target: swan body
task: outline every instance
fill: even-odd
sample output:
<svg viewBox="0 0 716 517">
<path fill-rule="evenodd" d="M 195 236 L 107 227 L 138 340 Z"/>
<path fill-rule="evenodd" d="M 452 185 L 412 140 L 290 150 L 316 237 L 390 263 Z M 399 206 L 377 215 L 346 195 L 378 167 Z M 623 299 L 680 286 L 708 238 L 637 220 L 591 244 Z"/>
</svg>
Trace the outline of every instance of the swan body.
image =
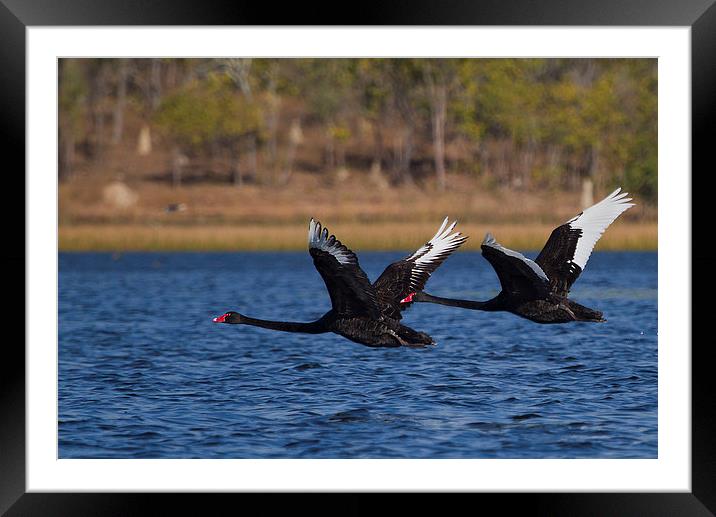
<svg viewBox="0 0 716 517">
<path fill-rule="evenodd" d="M 502 290 L 496 297 L 485 302 L 444 298 L 418 291 L 410 298 L 414 302 L 425 302 L 485 311 L 506 311 L 538 323 L 564 323 L 574 321 L 605 322 L 602 312 L 583 306 L 568 298 L 570 289 L 585 267 L 595 245 L 608 226 L 622 213 L 634 205 L 628 195 L 618 188 L 604 199 L 553 230 L 545 246 L 534 261 L 515 251 L 501 246 L 489 232 L 481 245 L 483 257 L 490 262 L 497 274 Z"/>
<path fill-rule="evenodd" d="M 419 347 L 435 344 L 433 339 L 428 334 L 414 330 L 400 323 L 401 312 L 411 304 L 401 302 L 414 288 L 422 289 L 432 272 L 467 239 L 458 232 L 451 233 L 456 223 L 449 225 L 447 217 L 433 238 L 411 255 L 388 266 L 375 283 L 371 284 L 358 262 L 358 257 L 317 221 L 310 219 L 308 235 L 308 247 L 315 266 L 325 283 L 333 307 L 319 319 L 313 322 L 287 322 L 256 319 L 231 311 L 213 319 L 214 323 L 242 324 L 283 331 L 315 334 L 333 332 L 355 342 L 371 347 L 397 347 L 402 346 Z"/>
</svg>

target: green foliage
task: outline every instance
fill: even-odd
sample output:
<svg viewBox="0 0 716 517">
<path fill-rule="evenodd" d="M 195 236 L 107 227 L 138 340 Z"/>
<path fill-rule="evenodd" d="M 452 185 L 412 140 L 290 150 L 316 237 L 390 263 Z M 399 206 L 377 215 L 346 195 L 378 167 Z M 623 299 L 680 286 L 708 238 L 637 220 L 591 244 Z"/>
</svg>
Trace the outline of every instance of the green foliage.
<svg viewBox="0 0 716 517">
<path fill-rule="evenodd" d="M 583 174 L 589 172 L 588 161 L 598 156 L 598 171 L 601 181 L 610 185 L 617 183 L 652 200 L 657 198 L 657 137 L 657 81 L 655 60 L 600 60 L 488 59 L 484 60 L 462 60 L 459 64 L 460 91 L 453 97 L 451 112 L 460 133 L 470 141 L 478 143 L 487 139 L 509 138 L 519 146 L 530 144 L 546 149 L 557 146 L 570 163 L 582 164 Z M 553 164 L 537 163 L 531 172 L 535 179 L 551 183 L 564 172 L 564 168 L 556 169 Z"/>
<path fill-rule="evenodd" d="M 82 61 L 70 59 L 62 59 L 60 66 L 60 78 L 58 96 L 59 110 L 61 114 L 60 121 L 67 129 L 77 136 L 84 131 L 85 124 L 86 108 L 85 103 L 88 90 L 83 69 L 83 65 Z"/>
<path fill-rule="evenodd" d="M 543 60 L 527 59 L 523 60 L 505 59 L 491 59 L 481 63 L 482 72 L 479 89 L 475 98 L 477 115 L 487 124 L 488 130 L 495 134 L 506 134 L 519 143 L 540 140 L 545 130 L 545 122 L 542 116 L 544 104 L 546 84 L 538 78 L 544 64 Z"/>
<path fill-rule="evenodd" d="M 249 101 L 238 91 L 230 78 L 224 74 L 215 72 L 209 74 L 205 79 L 192 81 L 176 92 L 164 98 L 155 116 L 156 123 L 174 140 L 181 145 L 195 147 L 215 141 L 233 141 L 240 137 L 253 132 L 258 132 L 261 127 L 261 117 L 257 106 Z"/>
<path fill-rule="evenodd" d="M 606 187 L 619 184 L 644 199 L 657 200 L 657 61 L 653 59 L 443 59 L 390 58 L 328 59 L 251 59 L 239 77 L 230 74 L 232 65 L 242 65 L 229 59 L 197 59 L 165 60 L 160 108 L 151 111 L 154 124 L 176 144 L 200 150 L 207 145 L 235 146 L 245 135 L 255 134 L 258 154 L 270 139 L 274 156 L 282 154 L 281 142 L 286 140 L 292 120 L 299 118 L 305 131 L 316 131 L 322 138 L 305 140 L 304 145 L 340 144 L 337 148 L 397 162 L 409 149 L 412 154 L 405 161 L 430 158 L 433 146 L 431 127 L 437 92 L 447 92 L 447 119 L 445 125 L 446 158 L 449 171 L 478 171 L 485 180 L 504 184 L 511 171 L 525 167 L 530 180 L 545 187 L 574 185 L 580 176 L 591 174 L 598 183 Z M 101 60 L 64 59 L 60 78 L 59 105 L 61 126 L 79 138 L 113 108 L 113 84 L 98 89 L 96 77 L 103 68 Z M 134 72 L 128 90 L 129 104 L 136 113 L 148 109 L 144 97 L 159 98 L 149 62 L 131 59 Z M 264 140 L 264 121 L 272 120 L 271 137 Z M 372 137 L 360 139 L 366 126 L 371 128 Z M 108 82 L 116 81 L 110 72 Z"/>
<path fill-rule="evenodd" d="M 328 134 L 334 139 L 340 142 L 344 142 L 350 139 L 351 134 L 350 129 L 346 126 L 332 124 L 328 126 Z"/>
<path fill-rule="evenodd" d="M 321 121 L 330 124 L 347 117 L 347 113 L 356 105 L 356 96 L 353 86 L 355 82 L 355 61 L 343 59 L 307 59 L 302 61 L 300 68 L 302 73 L 297 86 L 302 89 L 301 96 L 306 100 L 309 111 Z"/>
<path fill-rule="evenodd" d="M 390 108 L 391 96 L 392 93 L 388 73 L 390 65 L 390 61 L 385 59 L 373 59 L 363 58 L 356 61 L 356 78 L 359 83 L 360 89 L 360 103 L 362 114 L 373 121 L 386 115 Z"/>
</svg>

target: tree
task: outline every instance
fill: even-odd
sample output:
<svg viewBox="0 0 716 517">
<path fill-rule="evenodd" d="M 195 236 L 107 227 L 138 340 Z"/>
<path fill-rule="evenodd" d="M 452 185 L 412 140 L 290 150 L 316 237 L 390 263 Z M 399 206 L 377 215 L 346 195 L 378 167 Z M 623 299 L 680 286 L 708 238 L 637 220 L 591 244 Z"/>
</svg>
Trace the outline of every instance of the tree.
<svg viewBox="0 0 716 517">
<path fill-rule="evenodd" d="M 310 110 L 322 126 L 325 140 L 324 159 L 324 168 L 331 173 L 345 167 L 345 144 L 352 135 L 350 128 L 349 120 L 351 113 L 357 111 L 357 93 L 355 87 L 355 61 L 347 59 L 311 59 L 305 61 L 303 69 L 305 76 L 302 87 L 309 83 L 310 87 L 302 89 Z"/>
<path fill-rule="evenodd" d="M 438 190 L 444 191 L 446 187 L 445 146 L 449 99 L 454 92 L 458 84 L 458 69 L 456 60 L 434 59 L 419 60 L 422 67 L 424 79 L 427 89 L 427 96 L 431 114 L 431 121 L 434 161 Z"/>
<path fill-rule="evenodd" d="M 125 58 L 117 60 L 117 88 L 115 106 L 113 116 L 113 122 L 112 143 L 116 145 L 121 141 L 124 127 L 124 117 L 127 101 L 127 91 L 129 76 L 129 60 Z"/>
<path fill-rule="evenodd" d="M 162 102 L 162 71 L 164 67 L 164 60 L 157 58 L 134 60 L 134 81 L 141 92 L 139 99 L 143 121 L 140 131 L 137 150 L 140 155 L 150 154 L 152 148 L 151 120 Z M 184 64 L 195 60 L 169 60 L 172 73 L 172 82 L 176 81 L 177 69 L 177 62 Z M 191 77 L 191 67 L 184 76 Z"/>
<path fill-rule="evenodd" d="M 85 130 L 86 105 L 87 89 L 83 67 L 83 62 L 78 60 L 61 58 L 58 62 L 58 103 L 59 112 L 58 129 L 59 153 L 58 174 L 60 179 L 65 179 L 72 176 L 74 167 L 76 143 Z"/>
<path fill-rule="evenodd" d="M 128 128 L 140 127 L 140 154 L 151 151 L 153 131 L 160 130 L 173 153 L 177 165 L 185 154 L 230 171 L 231 181 L 240 186 L 250 173 L 258 181 L 272 176 L 275 182 L 288 183 L 295 167 L 316 171 L 329 179 L 350 165 L 369 170 L 385 186 L 384 169 L 392 185 L 413 183 L 416 163 L 432 163 L 438 190 L 448 187 L 448 170 L 479 172 L 485 184 L 576 189 L 587 179 L 600 189 L 619 184 L 641 196 L 657 200 L 657 65 L 655 59 L 264 59 L 258 58 L 204 59 L 64 59 L 59 62 L 59 172 L 62 179 L 69 177 L 81 161 L 89 165 L 99 157 L 113 160 L 116 153 L 102 153 L 108 143 L 120 144 Z M 175 165 L 174 184 L 181 183 L 181 167 Z"/>
<path fill-rule="evenodd" d="M 419 127 L 420 123 L 419 99 L 420 95 L 415 85 L 420 84 L 421 76 L 420 68 L 416 64 L 417 60 L 409 59 L 389 59 L 388 64 L 388 75 L 391 92 L 391 108 L 396 115 L 394 118 L 398 136 L 393 146 L 393 180 L 397 183 L 413 183 L 411 164 L 415 148 L 415 127 Z"/>
<path fill-rule="evenodd" d="M 251 58 L 227 58 L 220 60 L 220 65 L 227 75 L 232 81 L 235 87 L 239 89 L 242 94 L 245 98 L 246 103 L 250 105 L 254 102 L 253 89 L 252 65 L 253 61 Z M 248 149 L 251 174 L 256 176 L 258 171 L 257 158 L 257 134 L 254 132 L 248 132 L 245 136 L 246 144 Z"/>
<path fill-rule="evenodd" d="M 243 184 L 244 176 L 240 164 L 242 138 L 256 133 L 260 127 L 260 119 L 258 111 L 244 96 L 237 91 L 231 78 L 221 72 L 211 72 L 203 80 L 195 80 L 163 100 L 157 113 L 156 122 L 168 135 L 178 150 L 195 150 L 214 145 L 229 152 L 233 163 L 233 183 L 238 186 Z"/>
</svg>

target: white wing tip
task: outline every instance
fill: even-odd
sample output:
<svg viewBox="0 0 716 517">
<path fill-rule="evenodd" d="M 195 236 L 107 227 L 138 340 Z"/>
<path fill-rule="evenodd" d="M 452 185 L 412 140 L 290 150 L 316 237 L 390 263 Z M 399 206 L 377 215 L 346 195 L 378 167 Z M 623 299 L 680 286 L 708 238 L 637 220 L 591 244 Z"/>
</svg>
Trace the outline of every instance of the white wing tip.
<svg viewBox="0 0 716 517">
<path fill-rule="evenodd" d="M 323 227 L 320 222 L 312 218 L 309 224 L 309 235 L 308 233 L 309 248 L 320 249 L 332 255 L 342 264 L 348 264 L 355 263 L 356 259 L 352 252 L 341 243 L 334 235 L 330 234 L 327 228 Z"/>
<path fill-rule="evenodd" d="M 630 197 L 628 192 L 621 192 L 621 187 L 620 186 L 609 195 L 603 201 L 607 201 L 615 202 L 619 204 L 626 204 L 634 199 Z M 631 202 L 630 206 L 634 206 L 636 204 Z"/>
<path fill-rule="evenodd" d="M 486 245 L 490 246 L 495 244 L 496 240 L 494 236 L 489 232 L 488 232 L 482 242 L 482 245 Z"/>
<path fill-rule="evenodd" d="M 308 239 L 309 245 L 316 241 L 317 235 L 317 228 L 319 232 L 320 230 L 321 224 L 312 217 L 309 222 Z"/>
<path fill-rule="evenodd" d="M 416 270 L 438 261 L 445 260 L 449 254 L 453 252 L 458 248 L 469 238 L 458 231 L 451 233 L 456 225 L 457 220 L 448 226 L 449 217 L 446 217 L 443 222 L 438 231 L 430 240 L 409 257 L 404 260 L 409 261 L 414 261 Z"/>
<path fill-rule="evenodd" d="M 601 201 L 583 211 L 576 217 L 567 222 L 570 227 L 582 230 L 582 234 L 577 242 L 572 261 L 583 269 L 584 269 L 594 247 L 601 236 L 612 223 L 624 212 L 635 205 L 627 192 L 621 192 L 621 186 Z"/>
<path fill-rule="evenodd" d="M 449 221 L 449 216 L 446 216 L 438 230 L 435 234 L 430 240 L 429 242 L 434 242 L 438 240 L 443 240 L 454 228 L 457 223 L 456 219 L 452 224 L 448 225 Z"/>
</svg>

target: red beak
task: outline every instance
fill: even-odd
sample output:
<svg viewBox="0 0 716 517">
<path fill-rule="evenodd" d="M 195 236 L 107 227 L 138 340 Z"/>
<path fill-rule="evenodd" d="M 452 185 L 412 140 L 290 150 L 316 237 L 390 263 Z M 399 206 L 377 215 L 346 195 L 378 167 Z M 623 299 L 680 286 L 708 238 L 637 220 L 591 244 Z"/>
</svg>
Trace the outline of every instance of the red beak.
<svg viewBox="0 0 716 517">
<path fill-rule="evenodd" d="M 410 303 L 412 300 L 416 293 L 415 292 L 410 294 L 409 295 L 400 301 L 400 303 Z"/>
<path fill-rule="evenodd" d="M 223 315 L 215 317 L 212 321 L 215 323 L 224 323 L 226 319 L 227 315 L 228 314 L 223 314 Z"/>
</svg>

